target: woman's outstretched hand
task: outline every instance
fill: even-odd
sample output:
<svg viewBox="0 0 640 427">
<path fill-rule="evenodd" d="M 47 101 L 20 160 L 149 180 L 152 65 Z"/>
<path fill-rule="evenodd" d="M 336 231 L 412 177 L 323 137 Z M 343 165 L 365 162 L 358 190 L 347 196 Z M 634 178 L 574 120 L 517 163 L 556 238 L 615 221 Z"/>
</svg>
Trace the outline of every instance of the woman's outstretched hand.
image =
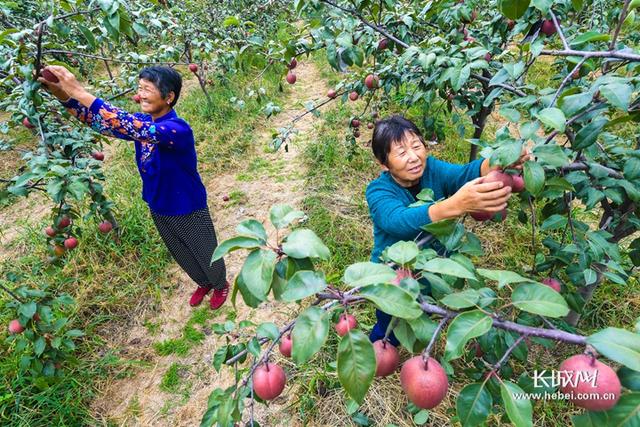
<svg viewBox="0 0 640 427">
<path fill-rule="evenodd" d="M 50 92 L 59 99 L 66 102 L 69 98 L 77 99 L 82 104 L 87 107 L 91 106 L 91 105 L 96 98 L 85 89 L 77 79 L 74 74 L 64 67 L 52 65 L 44 68 L 54 75 L 59 81 L 55 82 L 47 80 L 43 77 L 39 77 L 38 81 L 45 85 Z"/>
</svg>

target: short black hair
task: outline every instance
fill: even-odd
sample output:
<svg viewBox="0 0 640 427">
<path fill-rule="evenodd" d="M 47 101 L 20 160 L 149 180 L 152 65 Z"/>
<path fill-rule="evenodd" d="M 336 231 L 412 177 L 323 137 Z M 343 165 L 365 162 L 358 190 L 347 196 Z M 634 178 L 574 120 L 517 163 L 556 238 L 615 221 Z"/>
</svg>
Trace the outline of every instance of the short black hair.
<svg viewBox="0 0 640 427">
<path fill-rule="evenodd" d="M 417 136 L 424 145 L 425 143 L 422 134 L 416 125 L 411 121 L 400 115 L 394 115 L 390 117 L 376 122 L 372 139 L 372 146 L 373 154 L 381 164 L 386 165 L 391 147 L 393 143 L 401 141 L 407 131 L 411 132 Z"/>
<path fill-rule="evenodd" d="M 177 103 L 182 87 L 182 77 L 175 69 L 165 66 L 153 66 L 142 69 L 139 74 L 139 79 L 144 79 L 154 84 L 158 89 L 163 98 L 167 98 L 170 92 L 174 92 L 175 97 L 169 106 L 173 107 Z"/>
</svg>

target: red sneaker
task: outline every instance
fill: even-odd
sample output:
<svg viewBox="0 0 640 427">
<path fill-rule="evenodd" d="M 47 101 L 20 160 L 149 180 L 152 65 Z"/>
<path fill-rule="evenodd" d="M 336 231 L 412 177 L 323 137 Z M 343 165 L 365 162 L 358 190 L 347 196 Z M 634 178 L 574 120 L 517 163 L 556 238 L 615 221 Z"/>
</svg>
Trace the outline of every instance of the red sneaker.
<svg viewBox="0 0 640 427">
<path fill-rule="evenodd" d="M 229 292 L 229 282 L 227 281 L 222 289 L 214 289 L 212 295 L 210 299 L 210 307 L 214 310 L 220 308 L 225 302 Z"/>
<path fill-rule="evenodd" d="M 206 295 L 211 289 L 212 288 L 200 287 L 200 285 L 192 295 L 190 299 L 189 304 L 192 306 L 198 306 L 203 300 Z"/>
</svg>

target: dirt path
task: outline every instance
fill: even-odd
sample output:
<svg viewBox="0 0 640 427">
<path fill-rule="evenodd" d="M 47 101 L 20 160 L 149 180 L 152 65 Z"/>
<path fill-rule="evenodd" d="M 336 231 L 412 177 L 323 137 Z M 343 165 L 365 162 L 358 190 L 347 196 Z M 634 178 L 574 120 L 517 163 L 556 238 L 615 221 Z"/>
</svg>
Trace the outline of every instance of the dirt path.
<svg viewBox="0 0 640 427">
<path fill-rule="evenodd" d="M 210 392 L 217 387 L 227 387 L 233 383 L 232 370 L 224 369 L 217 374 L 211 363 L 215 350 L 225 342 L 217 335 L 205 330 L 206 336 L 202 343 L 192 348 L 187 356 L 160 356 L 153 349 L 153 343 L 180 337 L 184 326 L 194 312 L 186 303 L 194 287 L 188 277 L 176 268 L 173 278 L 183 284 L 174 294 L 165 299 L 159 311 L 149 319 L 139 319 L 139 323 L 131 328 L 129 335 L 117 346 L 116 351 L 122 358 L 145 360 L 149 366 L 129 378 L 117 380 L 107 384 L 93 406 L 95 415 L 98 420 L 124 426 L 199 426 Z M 255 150 L 246 160 L 245 167 L 260 159 L 266 167 L 257 169 L 253 166 L 251 180 L 238 180 L 238 171 L 205 179 L 211 209 L 219 241 L 235 236 L 235 226 L 244 219 L 253 218 L 263 223 L 273 242 L 274 232 L 268 222 L 270 206 L 277 203 L 286 203 L 299 208 L 303 197 L 304 168 L 299 158 L 300 147 L 313 136 L 313 117 L 310 113 L 297 123 L 298 134 L 290 145 L 288 152 L 281 150 L 274 154 L 264 154 L 263 147 L 271 140 L 271 130 L 285 125 L 304 108 L 302 102 L 323 97 L 327 89 L 313 63 L 300 63 L 297 69 L 298 83 L 293 86 L 281 113 L 256 131 Z M 246 319 L 258 324 L 264 321 L 272 321 L 280 325 L 292 316 L 296 306 L 270 302 L 255 310 L 244 305 L 238 296 L 237 321 Z M 180 365 L 178 375 L 184 387 L 180 393 L 170 393 L 161 390 L 162 378 L 174 362 Z M 282 425 L 282 419 L 270 420 L 286 402 L 276 402 L 267 409 L 261 405 L 256 408 L 257 420 L 263 425 Z M 225 258 L 230 281 L 239 273 L 245 252 L 238 251 Z M 232 206 L 222 200 L 223 194 L 243 192 L 239 203 Z M 229 303 L 224 310 L 217 312 L 213 322 L 224 323 L 232 309 Z M 160 332 L 152 337 L 144 321 L 148 324 L 160 324 Z"/>
</svg>

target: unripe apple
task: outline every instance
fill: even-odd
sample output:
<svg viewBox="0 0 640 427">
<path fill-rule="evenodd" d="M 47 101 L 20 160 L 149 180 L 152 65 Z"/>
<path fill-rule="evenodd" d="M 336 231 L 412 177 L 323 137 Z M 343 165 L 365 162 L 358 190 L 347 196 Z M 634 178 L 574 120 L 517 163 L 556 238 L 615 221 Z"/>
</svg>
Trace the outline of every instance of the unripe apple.
<svg viewBox="0 0 640 427">
<path fill-rule="evenodd" d="M 547 286 L 548 286 L 553 289 L 557 292 L 561 292 L 561 282 L 554 278 L 548 277 L 544 279 L 543 278 L 542 283 Z"/>
<path fill-rule="evenodd" d="M 379 79 L 376 75 L 370 74 L 368 75 L 367 75 L 364 81 L 366 87 L 371 90 L 377 88 L 378 86 Z"/>
<path fill-rule="evenodd" d="M 134 102 L 139 104 L 141 101 L 141 96 L 139 94 L 135 94 L 132 98 Z"/>
<path fill-rule="evenodd" d="M 198 65 L 193 63 L 191 64 L 189 64 L 189 69 L 192 73 L 196 73 L 198 70 Z"/>
<path fill-rule="evenodd" d="M 619 400 L 621 392 L 621 383 L 614 370 L 607 365 L 588 355 L 580 354 L 568 358 L 559 366 L 560 382 L 559 390 L 574 397 L 569 399 L 577 406 L 593 411 L 601 411 L 613 408 Z"/>
<path fill-rule="evenodd" d="M 286 79 L 289 84 L 295 84 L 297 78 L 296 74 L 292 71 L 289 71 L 287 74 Z"/>
<path fill-rule="evenodd" d="M 64 246 L 59 245 L 55 245 L 53 250 L 56 257 L 62 257 L 65 253 L 66 251 Z"/>
<path fill-rule="evenodd" d="M 395 372 L 399 364 L 399 355 L 395 346 L 383 340 L 376 340 L 373 344 L 376 360 L 376 369 L 375 376 L 380 377 L 385 377 Z"/>
<path fill-rule="evenodd" d="M 18 319 L 14 319 L 9 322 L 8 329 L 10 334 L 13 335 L 22 333 L 25 329 L 20 323 Z"/>
<path fill-rule="evenodd" d="M 286 357 L 291 357 L 292 349 L 292 339 L 291 334 L 288 334 L 282 338 L 279 344 L 279 349 L 282 355 Z"/>
<path fill-rule="evenodd" d="M 58 224 L 59 229 L 63 229 L 67 227 L 71 224 L 71 221 L 69 217 L 65 216 L 63 216 L 60 220 Z"/>
<path fill-rule="evenodd" d="M 113 227 L 110 221 L 104 221 L 99 224 L 99 231 L 104 234 L 109 233 L 112 229 Z"/>
<path fill-rule="evenodd" d="M 356 101 L 359 97 L 359 95 L 356 91 L 352 91 L 349 95 L 349 99 L 352 101 Z"/>
<path fill-rule="evenodd" d="M 436 407 L 446 397 L 448 388 L 448 378 L 442 367 L 434 358 L 428 357 L 426 364 L 421 355 L 408 359 L 402 367 L 400 375 L 400 381 L 403 389 L 412 403 L 422 409 L 430 409 Z"/>
<path fill-rule="evenodd" d="M 42 77 L 46 80 L 54 83 L 58 83 L 59 81 L 58 77 L 53 74 L 52 72 L 45 68 L 46 69 L 42 69 L 41 72 Z"/>
<path fill-rule="evenodd" d="M 556 28 L 553 21 L 551 20 L 544 20 L 541 27 L 541 32 L 545 34 L 547 36 L 551 36 L 556 33 Z"/>
<path fill-rule="evenodd" d="M 334 89 L 330 89 L 327 93 L 327 97 L 333 99 L 335 99 L 337 95 L 337 93 Z"/>
<path fill-rule="evenodd" d="M 103 161 L 105 157 L 103 152 L 96 151 L 92 153 L 92 157 L 96 160 L 101 161 Z"/>
<path fill-rule="evenodd" d="M 512 180 L 512 191 L 516 193 L 519 193 L 525 190 L 525 183 L 523 177 L 520 175 L 513 175 L 511 176 Z"/>
<path fill-rule="evenodd" d="M 49 237 L 55 237 L 57 233 L 53 227 L 50 226 L 45 229 L 45 234 Z"/>
<path fill-rule="evenodd" d="M 78 240 L 74 237 L 68 237 L 64 242 L 64 247 L 69 250 L 71 250 L 75 249 L 78 245 Z"/>
<path fill-rule="evenodd" d="M 290 62 L 287 66 L 290 70 L 292 70 L 296 68 L 297 64 L 297 60 L 296 58 L 292 58 Z"/>
<path fill-rule="evenodd" d="M 352 315 L 348 314 L 342 314 L 338 322 L 335 326 L 336 331 L 339 336 L 343 336 L 347 334 L 349 330 L 353 329 L 357 327 L 357 322 L 356 318 Z"/>
<path fill-rule="evenodd" d="M 24 126 L 29 129 L 33 129 L 35 126 L 30 122 L 29 118 L 25 117 L 22 122 L 23 126 Z"/>
<path fill-rule="evenodd" d="M 275 363 L 267 363 L 260 365 L 254 372 L 252 378 L 254 393 L 263 400 L 272 400 L 279 396 L 283 391 L 286 381 L 286 376 L 283 369 Z"/>
</svg>

